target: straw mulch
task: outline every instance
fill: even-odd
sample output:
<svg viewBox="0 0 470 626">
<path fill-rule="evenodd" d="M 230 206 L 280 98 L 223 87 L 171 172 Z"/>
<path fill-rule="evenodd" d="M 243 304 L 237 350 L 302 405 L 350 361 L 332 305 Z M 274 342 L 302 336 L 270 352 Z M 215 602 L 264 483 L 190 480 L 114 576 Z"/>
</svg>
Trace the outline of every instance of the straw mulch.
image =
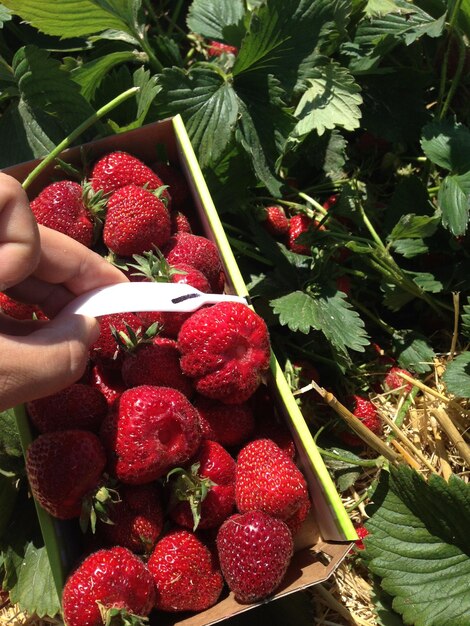
<svg viewBox="0 0 470 626">
<path fill-rule="evenodd" d="M 384 424 L 384 433 L 381 439 L 381 447 L 377 448 L 377 440 L 361 432 L 370 452 L 364 452 L 366 457 L 384 453 L 383 444 L 390 450 L 390 457 L 406 463 L 427 478 L 432 471 L 447 480 L 452 473 L 468 482 L 470 474 L 470 401 L 458 402 L 447 396 L 441 378 L 445 368 L 445 357 L 435 362 L 432 373 L 422 381 L 412 381 L 419 388 L 410 395 L 405 392 L 380 394 L 372 397 Z M 313 626 L 375 626 L 377 622 L 371 597 L 372 586 L 367 573 L 358 557 L 360 552 L 355 550 L 342 564 L 329 580 L 310 589 L 314 611 Z M 344 496 L 344 503 L 355 524 L 362 524 L 367 521 L 366 507 L 371 484 L 377 477 L 380 470 L 376 468 L 366 468 L 357 482 Z M 4 601 L 0 606 L 0 626 L 59 626 L 63 623 L 58 620 L 29 617 Z M 312 382 L 311 386 L 299 390 L 298 395 L 315 389 L 324 395 L 324 400 L 344 419 L 349 423 L 351 417 L 347 410 L 323 390 Z M 410 380 L 404 379 L 404 385 Z"/>
</svg>

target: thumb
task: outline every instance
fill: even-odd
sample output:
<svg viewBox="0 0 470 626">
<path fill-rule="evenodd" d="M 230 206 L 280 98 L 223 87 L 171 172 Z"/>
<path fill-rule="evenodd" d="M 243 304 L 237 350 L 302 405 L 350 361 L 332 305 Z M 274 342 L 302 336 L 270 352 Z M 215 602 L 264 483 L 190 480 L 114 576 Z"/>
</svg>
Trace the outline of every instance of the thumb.
<svg viewBox="0 0 470 626">
<path fill-rule="evenodd" d="M 50 395 L 72 384 L 82 376 L 87 365 L 89 348 L 99 336 L 99 325 L 96 319 L 77 315 L 58 315 L 56 318 L 44 324 L 38 329 L 26 336 L 14 337 L 0 334 L 0 410 L 13 407 L 17 404 Z"/>
</svg>

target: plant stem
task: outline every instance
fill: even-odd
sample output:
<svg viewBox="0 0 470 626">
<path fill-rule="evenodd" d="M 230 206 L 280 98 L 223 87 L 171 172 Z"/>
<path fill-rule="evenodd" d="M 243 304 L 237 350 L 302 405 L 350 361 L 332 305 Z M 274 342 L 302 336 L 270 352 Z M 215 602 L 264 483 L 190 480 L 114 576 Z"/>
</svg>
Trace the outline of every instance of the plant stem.
<svg viewBox="0 0 470 626">
<path fill-rule="evenodd" d="M 462 2 L 462 0 L 456 0 L 451 15 L 448 26 L 448 43 L 444 55 L 441 72 L 438 100 L 438 109 L 437 119 L 442 120 L 448 107 L 445 108 L 444 97 L 447 80 L 447 74 L 449 57 L 452 43 L 452 39 L 451 39 Z M 452 92 L 455 93 L 455 88 Z M 446 101 L 447 103 L 448 98 L 447 96 Z M 451 89 L 452 91 L 452 84 Z"/>
<path fill-rule="evenodd" d="M 144 0 L 144 3 L 147 11 L 155 23 L 158 30 L 161 35 L 162 31 L 160 23 L 156 12 L 154 8 L 151 0 Z"/>
<path fill-rule="evenodd" d="M 457 67 L 454 75 L 452 79 L 448 93 L 441 110 L 439 115 L 439 119 L 442 120 L 446 115 L 456 91 L 463 71 L 466 55 L 466 46 L 464 41 L 462 37 L 458 34 L 459 51 L 459 55 Z"/>
<path fill-rule="evenodd" d="M 416 396 L 421 390 L 415 386 L 411 390 L 406 399 L 403 403 L 398 412 L 394 421 L 397 427 L 401 427 L 404 421 L 406 414 L 413 402 Z M 396 438 L 396 434 L 392 431 L 388 436 L 387 441 L 390 441 Z"/>
<path fill-rule="evenodd" d="M 63 140 L 34 168 L 22 183 L 22 187 L 26 190 L 37 177 L 61 152 L 67 148 L 86 130 L 96 122 L 123 102 L 128 99 L 139 91 L 141 87 L 134 87 L 123 92 L 115 98 L 102 107 L 83 122 Z"/>
<path fill-rule="evenodd" d="M 177 21 L 183 5 L 183 0 L 178 0 L 177 4 L 174 10 L 172 15 L 170 24 L 168 28 L 167 34 L 169 37 L 172 33 Z"/>
<path fill-rule="evenodd" d="M 366 227 L 371 235 L 372 238 L 377 245 L 384 250 L 386 250 L 386 247 L 379 236 L 366 214 L 362 204 L 358 203 L 358 207 L 363 220 Z"/>
<path fill-rule="evenodd" d="M 247 244 L 231 237 L 227 237 L 231 246 L 237 250 L 242 254 L 247 257 L 251 258 L 269 267 L 273 267 L 275 265 L 265 258 L 258 254 L 252 251 L 248 244 Z"/>
<path fill-rule="evenodd" d="M 321 455 L 326 458 L 329 458 L 352 465 L 364 467 L 380 467 L 386 459 L 382 455 L 374 459 L 353 459 L 346 457 L 342 457 L 342 456 L 319 447 L 318 449 Z"/>
<path fill-rule="evenodd" d="M 163 64 L 159 61 L 155 54 L 146 37 L 139 37 L 139 41 L 142 48 L 147 55 L 149 59 L 149 64 L 156 73 L 161 73 L 164 68 Z"/>
<path fill-rule="evenodd" d="M 395 334 L 396 330 L 369 310 L 369 309 L 354 299 L 349 296 L 349 299 L 351 303 L 379 326 L 386 332 L 392 336 Z"/>
</svg>

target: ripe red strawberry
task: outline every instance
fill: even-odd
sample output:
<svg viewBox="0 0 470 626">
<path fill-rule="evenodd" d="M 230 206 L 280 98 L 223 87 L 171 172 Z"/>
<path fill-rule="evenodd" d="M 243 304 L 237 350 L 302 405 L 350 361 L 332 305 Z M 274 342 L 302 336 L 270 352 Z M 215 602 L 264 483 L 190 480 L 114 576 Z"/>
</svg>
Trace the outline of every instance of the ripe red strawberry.
<svg viewBox="0 0 470 626">
<path fill-rule="evenodd" d="M 191 460 L 191 466 L 185 470 L 177 470 L 169 475 L 172 493 L 172 506 L 169 513 L 171 519 L 178 525 L 195 530 L 218 527 L 233 511 L 235 507 L 235 461 L 221 445 L 214 441 L 204 440 L 201 444 L 196 454 Z"/>
<path fill-rule="evenodd" d="M 215 441 L 224 446 L 228 447 L 241 445 L 247 441 L 253 433 L 255 426 L 255 422 L 252 409 L 248 403 L 244 403 L 233 405 L 228 405 L 216 400 L 209 399 L 203 396 L 198 396 L 193 401 L 194 405 L 198 410 L 200 417 L 200 422 L 203 439 L 207 439 Z"/>
<path fill-rule="evenodd" d="M 387 389 L 392 390 L 397 390 L 404 393 L 409 393 L 413 386 L 412 384 L 407 382 L 397 374 L 402 373 L 411 377 L 413 377 L 411 373 L 405 369 L 397 367 L 392 367 L 387 374 L 384 379 L 384 385 Z"/>
<path fill-rule="evenodd" d="M 306 481 L 303 475 L 290 457 L 286 454 L 271 439 L 258 439 L 250 442 L 240 451 L 237 461 L 236 480 L 236 501 L 238 510 L 243 513 L 248 511 L 259 510 L 285 521 L 292 517 L 298 510 L 309 502 L 309 498 Z"/>
<path fill-rule="evenodd" d="M 365 426 L 375 434 L 379 436 L 382 434 L 382 423 L 378 415 L 376 407 L 367 399 L 358 395 L 353 395 L 348 398 L 348 403 L 354 416 L 358 418 Z M 341 433 L 341 439 L 346 443 L 350 445 L 361 445 L 363 442 L 361 438 L 355 434 L 346 431 Z"/>
<path fill-rule="evenodd" d="M 336 205 L 339 199 L 339 195 L 337 194 L 333 194 L 328 197 L 324 202 L 322 206 L 328 211 L 330 209 Z"/>
<path fill-rule="evenodd" d="M 178 233 L 171 237 L 164 251 L 165 257 L 170 265 L 178 265 L 184 263 L 192 266 L 204 274 L 207 278 L 210 284 L 212 292 L 217 293 L 223 292 L 225 281 L 225 277 L 219 253 L 215 243 L 204 237 L 187 233 Z"/>
<path fill-rule="evenodd" d="M 269 367 L 270 355 L 269 337 L 265 322 L 245 304 L 231 302 L 222 302 L 210 307 L 197 310 L 183 325 L 178 336 L 178 344 L 181 354 L 181 366 L 184 373 L 195 379 L 195 388 L 201 394 L 228 404 L 238 404 L 247 400 L 259 386 L 262 376 Z"/>
<path fill-rule="evenodd" d="M 357 534 L 359 538 L 359 539 L 355 541 L 355 545 L 357 549 L 362 550 L 366 547 L 365 546 L 363 540 L 365 537 L 369 535 L 369 531 L 362 525 L 356 525 L 355 528 Z"/>
<path fill-rule="evenodd" d="M 211 39 L 209 42 L 208 55 L 211 57 L 218 57 L 225 53 L 227 54 L 231 54 L 236 56 L 238 53 L 238 48 L 234 46 L 216 41 Z"/>
<path fill-rule="evenodd" d="M 291 217 L 289 222 L 288 241 L 288 246 L 290 250 L 298 254 L 311 255 L 311 250 L 310 246 L 305 244 L 296 242 L 297 238 L 302 234 L 312 230 L 314 226 L 319 223 L 306 215 L 302 214 L 298 214 Z"/>
<path fill-rule="evenodd" d="M 89 431 L 71 430 L 45 433 L 36 438 L 28 448 L 26 458 L 26 470 L 31 489 L 35 498 L 45 510 L 55 517 L 61 519 L 69 519 L 81 516 L 83 499 L 96 488 L 100 480 L 106 464 L 106 456 L 100 441 L 96 435 Z"/>
<path fill-rule="evenodd" d="M 112 329 L 115 328 L 117 332 L 126 330 L 126 325 L 132 328 L 134 332 L 138 332 L 142 325 L 141 319 L 132 313 L 117 314 L 105 315 L 99 318 L 100 326 L 100 335 L 97 341 L 90 347 L 90 356 L 91 360 L 109 369 L 120 369 L 123 357 L 123 352 L 117 342 Z"/>
<path fill-rule="evenodd" d="M 263 225 L 267 231 L 277 239 L 282 239 L 289 232 L 289 221 L 282 207 L 280 206 L 275 205 L 266 207 L 265 212 L 265 220 L 263 221 Z"/>
<path fill-rule="evenodd" d="M 130 184 L 134 184 L 140 187 L 145 187 L 151 190 L 156 190 L 163 186 L 164 184 L 160 177 L 138 158 L 124 151 L 116 151 L 107 154 L 99 159 L 95 164 L 93 168 L 90 182 L 92 187 L 95 192 L 102 191 L 106 195 Z M 165 200 L 168 207 L 170 206 L 171 198 L 168 190 L 163 190 L 162 196 Z"/>
<path fill-rule="evenodd" d="M 170 215 L 171 223 L 171 234 L 174 234 L 182 232 L 192 234 L 192 228 L 188 218 L 186 215 L 179 211 L 171 211 Z"/>
<path fill-rule="evenodd" d="M 107 451 L 110 468 L 119 480 L 131 484 L 143 484 L 157 479 L 165 474 L 171 469 L 187 462 L 195 453 L 201 441 L 198 413 L 183 394 L 175 389 L 145 385 L 126 390 L 102 423 L 101 437 Z"/>
<path fill-rule="evenodd" d="M 155 247 L 162 247 L 168 242 L 171 232 L 171 225 L 169 212 L 165 205 L 152 191 L 130 184 L 115 191 L 108 200 L 107 214 L 103 231 L 103 239 L 106 246 L 114 253 L 121 256 L 131 256 L 135 254 L 140 254 Z"/>
<path fill-rule="evenodd" d="M 119 545 L 137 553 L 149 553 L 154 547 L 163 529 L 163 511 L 159 491 L 157 485 L 153 483 L 143 485 L 120 485 L 119 490 L 119 501 L 114 503 L 108 512 L 110 523 L 100 523 L 97 527 L 98 534 L 107 546 Z"/>
<path fill-rule="evenodd" d="M 192 533 L 184 529 L 178 529 L 170 532 L 158 542 L 148 562 L 148 568 L 153 578 L 156 590 L 156 608 L 167 612 L 188 611 L 202 611 L 212 606 L 217 602 L 223 587 L 223 577 L 213 555 L 205 545 Z"/>
<path fill-rule="evenodd" d="M 184 213 L 192 203 L 191 192 L 187 182 L 183 174 L 176 166 L 161 162 L 156 162 L 151 165 L 151 168 L 158 176 L 162 180 L 164 185 L 168 185 L 168 190 L 171 197 L 171 202 L 172 208 L 176 211 L 181 211 Z"/>
<path fill-rule="evenodd" d="M 92 214 L 86 206 L 83 197 L 83 187 L 78 183 L 73 181 L 65 180 L 52 183 L 43 189 L 31 203 L 31 209 L 35 216 L 38 223 L 65 234 L 78 241 L 88 247 L 92 247 L 94 236 L 94 226 Z"/>
<path fill-rule="evenodd" d="M 48 319 L 38 306 L 34 305 L 21 303 L 1 292 L 0 293 L 0 311 L 12 318 L 19 320 L 30 320 L 34 318 L 41 319 Z"/>
<path fill-rule="evenodd" d="M 151 343 L 143 343 L 135 347 L 125 354 L 121 371 L 123 380 L 127 388 L 136 387 L 142 385 L 169 387 L 176 389 L 188 397 L 192 395 L 193 389 L 192 380 L 183 374 L 180 364 L 180 356 L 176 341 L 168 338 L 156 336 Z"/>
<path fill-rule="evenodd" d="M 92 367 L 89 384 L 99 390 L 106 400 L 108 407 L 112 406 L 126 388 L 123 381 L 119 370 L 113 369 L 109 369 L 98 363 Z"/>
<path fill-rule="evenodd" d="M 133 615 L 136 624 L 135 616 L 148 616 L 155 602 L 155 590 L 151 576 L 141 559 L 123 547 L 114 547 L 110 549 L 102 549 L 88 556 L 70 576 L 65 585 L 62 597 L 63 616 L 66 626 L 98 626 L 118 622 L 111 620 L 113 616 L 121 615 L 120 623 L 130 624 L 130 621 L 124 621 L 125 617 Z"/>
<path fill-rule="evenodd" d="M 237 601 L 243 603 L 248 603 L 261 600 L 272 594 L 280 585 L 284 576 L 293 554 L 293 542 L 291 534 L 287 526 L 282 520 L 274 518 L 259 510 L 231 516 L 222 524 L 217 536 L 217 546 L 221 568 L 225 579 L 229 587 L 234 593 Z"/>
<path fill-rule="evenodd" d="M 82 430 L 98 431 L 102 421 L 107 412 L 108 406 L 105 398 L 99 390 L 86 384 L 76 383 L 54 394 L 27 403 L 27 410 L 32 423 L 38 431 L 42 433 L 63 430 L 77 429 Z"/>
</svg>

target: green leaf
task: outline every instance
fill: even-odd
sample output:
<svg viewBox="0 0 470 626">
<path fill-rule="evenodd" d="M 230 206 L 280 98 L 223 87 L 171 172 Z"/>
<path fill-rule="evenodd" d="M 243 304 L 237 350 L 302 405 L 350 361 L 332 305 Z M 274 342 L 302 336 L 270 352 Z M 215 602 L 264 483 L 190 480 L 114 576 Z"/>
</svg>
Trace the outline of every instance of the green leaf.
<svg viewBox="0 0 470 626">
<path fill-rule="evenodd" d="M 398 468 L 392 467 L 387 490 L 387 473 L 382 471 L 382 498 L 374 497 L 375 505 L 367 510 L 371 516 L 366 525 L 370 533 L 365 540 L 366 549 L 364 556 L 371 572 L 382 578 L 381 587 L 393 597 L 393 609 L 402 615 L 405 623 L 417 626 L 466 626 L 470 612 L 470 595 L 467 590 L 470 573 L 470 542 L 468 532 L 470 521 L 470 486 L 453 474 L 447 482 L 435 474 L 430 477 L 427 484 L 417 472 L 410 468 L 402 466 Z"/>
<path fill-rule="evenodd" d="M 452 360 L 446 367 L 443 379 L 446 385 L 448 392 L 453 394 L 456 396 L 466 398 L 470 398 L 470 352 L 463 352 Z"/>
<path fill-rule="evenodd" d="M 343 28 L 350 9 L 349 3 L 344 0 L 287 0 L 269 0 L 252 14 L 248 32 L 242 44 L 233 69 L 234 76 L 249 72 L 260 78 L 260 85 L 268 74 L 273 74 L 287 91 L 292 90 L 297 82 L 299 69 L 304 61 L 308 59 L 311 67 L 311 56 L 317 52 L 320 46 L 333 32 L 337 32 L 338 28 Z"/>
<path fill-rule="evenodd" d="M 364 346 L 369 344 L 363 321 L 345 298 L 345 293 L 337 292 L 333 295 L 324 292 L 314 297 L 303 291 L 294 291 L 294 292 L 273 300 L 270 303 L 274 311 L 279 317 L 280 324 L 288 326 L 293 333 L 298 331 L 307 334 L 312 330 L 321 331 L 329 341 L 341 351 L 346 354 L 348 348 L 357 351 L 364 352 Z"/>
<path fill-rule="evenodd" d="M 121 126 L 109 120 L 108 123 L 116 133 L 124 132 L 141 127 L 144 123 L 148 114 L 149 110 L 161 88 L 157 80 L 157 76 L 151 75 L 149 70 L 145 70 L 143 66 L 137 69 L 133 75 L 133 85 L 140 88 L 135 97 L 137 105 L 137 110 L 133 113 L 131 122 L 125 125 Z"/>
<path fill-rule="evenodd" d="M 324 457 L 325 465 L 329 468 L 333 475 L 336 484 L 340 492 L 344 492 L 355 484 L 362 471 L 360 464 L 361 459 L 351 451 L 338 448 L 334 448 L 327 450 L 330 452 L 336 454 L 345 459 L 350 459 L 350 462 L 346 462 L 334 459 L 330 457 Z M 359 464 L 355 464 L 354 461 L 359 462 Z"/>
<path fill-rule="evenodd" d="M 157 97 L 157 104 L 159 108 L 161 117 L 171 116 L 177 114 L 181 114 L 184 120 L 190 137 L 202 167 L 215 162 L 221 156 L 228 145 L 233 133 L 239 111 L 239 107 L 236 95 L 230 83 L 217 72 L 208 67 L 195 67 L 189 73 L 177 68 L 165 69 L 159 77 L 159 83 L 162 88 Z"/>
<path fill-rule="evenodd" d="M 90 101 L 93 99 L 96 90 L 103 79 L 113 67 L 126 62 L 139 61 L 136 52 L 124 51 L 122 52 L 116 52 L 107 54 L 84 64 L 71 72 L 71 76 L 74 81 L 80 85 L 80 90 L 83 97 Z"/>
<path fill-rule="evenodd" d="M 0 4 L 0 28 L 3 28 L 3 24 L 8 21 L 12 19 L 11 11 L 4 6 Z"/>
<path fill-rule="evenodd" d="M 231 45 L 239 46 L 245 32 L 244 21 L 245 11 L 244 2 L 241 0 L 194 0 L 189 9 L 186 22 L 188 27 L 192 31 L 210 39 L 215 39 Z"/>
<path fill-rule="evenodd" d="M 2 0 L 4 5 L 27 22 L 42 32 L 63 38 L 67 38 L 84 36 L 110 29 L 126 32 L 131 35 L 135 35 L 140 0 L 61 0 L 57 3 L 53 0 Z"/>
<path fill-rule="evenodd" d="M 364 8 L 364 12 L 366 16 L 370 18 L 375 17 L 386 15 L 390 13 L 399 12 L 400 8 L 396 4 L 394 0 L 367 0 L 367 4 Z"/>
<path fill-rule="evenodd" d="M 382 282 L 381 285 L 381 289 L 384 293 L 383 304 L 388 308 L 393 311 L 398 311 L 413 299 L 413 295 L 394 284 Z"/>
<path fill-rule="evenodd" d="M 439 293 L 444 289 L 443 283 L 435 278 L 434 275 L 428 272 L 406 272 L 420 288 L 424 291 L 432 293 Z"/>
<path fill-rule="evenodd" d="M 466 339 L 470 339 L 470 295 L 467 298 L 467 304 L 463 305 L 463 311 L 461 317 L 461 331 Z"/>
<path fill-rule="evenodd" d="M 400 331 L 394 335 L 393 340 L 394 345 L 400 367 L 410 370 L 418 374 L 427 372 L 431 370 L 433 366 L 433 360 L 436 356 L 435 352 L 425 337 L 413 331 Z"/>
<path fill-rule="evenodd" d="M 412 258 L 419 255 L 427 253 L 429 250 L 429 248 L 422 239 L 400 239 L 393 241 L 391 245 L 395 252 L 402 255 L 406 258 Z"/>
<path fill-rule="evenodd" d="M 154 50 L 156 56 L 165 67 L 169 67 L 174 66 L 183 67 L 184 63 L 179 46 L 175 40 L 165 35 L 160 35 L 151 38 L 149 42 Z"/>
<path fill-rule="evenodd" d="M 339 127 L 351 131 L 359 127 L 359 122 L 361 115 L 359 106 L 363 103 L 360 93 L 360 88 L 346 69 L 334 62 L 312 71 L 312 76 L 306 81 L 307 87 L 295 111 L 295 117 L 299 120 L 291 136 L 292 140 L 300 140 L 315 129 L 320 136 L 328 129 Z"/>
<path fill-rule="evenodd" d="M 15 416 L 12 410 L 7 410 L 0 413 L 0 474 L 4 474 L 8 476 L 16 476 L 21 475 L 24 471 L 24 465 L 23 454 L 19 434 L 17 429 Z"/>
<path fill-rule="evenodd" d="M 31 541 L 27 546 L 23 559 L 17 570 L 17 582 L 10 592 L 10 599 L 12 603 L 18 603 L 22 610 L 43 617 L 47 615 L 52 617 L 60 612 L 60 604 L 45 547 L 36 548 Z"/>
<path fill-rule="evenodd" d="M 372 590 L 371 593 L 371 597 L 373 604 L 373 609 L 377 622 L 377 626 L 405 626 L 400 616 L 391 608 L 392 604 L 392 599 L 390 595 L 384 592 L 379 583 L 377 577 L 374 577 Z"/>
<path fill-rule="evenodd" d="M 421 146 L 426 157 L 434 163 L 455 173 L 464 173 L 470 171 L 470 130 L 464 125 L 451 120 L 445 120 L 432 123 L 425 126 L 422 131 Z"/>
<path fill-rule="evenodd" d="M 388 238 L 389 242 L 400 239 L 421 239 L 432 236 L 436 232 L 438 224 L 440 223 L 440 216 L 424 216 L 412 214 L 401 215 L 400 219 L 393 229 Z"/>
<path fill-rule="evenodd" d="M 450 175 L 444 178 L 439 189 L 438 198 L 438 204 L 442 214 L 442 224 L 446 228 L 455 236 L 459 236 L 464 235 L 468 227 L 470 194 L 470 171 L 462 175 Z"/>
</svg>

